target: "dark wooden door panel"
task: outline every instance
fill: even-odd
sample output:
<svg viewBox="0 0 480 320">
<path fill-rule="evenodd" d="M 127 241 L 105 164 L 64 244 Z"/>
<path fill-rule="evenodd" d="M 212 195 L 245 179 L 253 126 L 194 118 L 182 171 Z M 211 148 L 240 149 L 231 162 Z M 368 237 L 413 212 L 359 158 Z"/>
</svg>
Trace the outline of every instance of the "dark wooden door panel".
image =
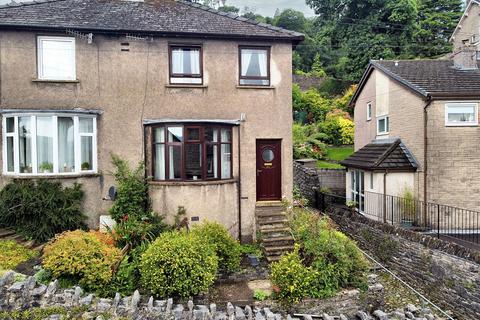
<svg viewBox="0 0 480 320">
<path fill-rule="evenodd" d="M 256 153 L 257 197 L 257 201 L 277 200 L 281 200 L 281 140 L 257 140 Z"/>
</svg>

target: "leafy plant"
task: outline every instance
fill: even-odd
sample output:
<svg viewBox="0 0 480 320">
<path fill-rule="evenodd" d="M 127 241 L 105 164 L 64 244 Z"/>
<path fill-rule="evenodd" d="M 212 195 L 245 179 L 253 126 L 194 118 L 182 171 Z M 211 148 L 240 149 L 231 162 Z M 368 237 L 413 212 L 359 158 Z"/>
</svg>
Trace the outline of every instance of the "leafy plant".
<svg viewBox="0 0 480 320">
<path fill-rule="evenodd" d="M 414 221 L 416 213 L 416 203 L 415 199 L 414 194 L 410 187 L 406 186 L 402 189 L 401 195 L 401 199 L 402 203 L 401 204 L 402 216 L 407 219 L 411 221 Z"/>
<path fill-rule="evenodd" d="M 144 288 L 153 294 L 160 297 L 169 297 L 175 295 L 183 297 L 189 297 L 205 291 L 214 283 L 218 267 L 218 259 L 215 253 L 215 248 L 197 237 L 187 233 L 178 231 L 172 231 L 161 234 L 148 248 L 142 255 L 140 265 L 141 282 Z"/>
<path fill-rule="evenodd" d="M 39 166 L 39 170 L 42 172 L 53 172 L 53 164 L 49 162 L 42 162 Z"/>
<path fill-rule="evenodd" d="M 259 289 L 255 289 L 253 294 L 253 298 L 258 301 L 263 301 L 267 300 L 270 296 L 271 295 L 267 292 L 263 290 Z"/>
<path fill-rule="evenodd" d="M 0 192 L 0 227 L 8 227 L 13 228 L 19 233 L 30 239 L 40 242 L 44 242 L 50 239 L 56 234 L 67 230 L 71 230 L 81 228 L 86 228 L 85 222 L 86 217 L 81 211 L 84 193 L 80 184 L 75 184 L 70 187 L 63 187 L 60 182 L 54 182 L 44 179 L 40 179 L 35 182 L 31 180 L 14 180 L 8 183 Z"/>
<path fill-rule="evenodd" d="M 69 282 L 77 283 L 85 289 L 94 291 L 100 289 L 111 281 L 113 275 L 112 270 L 112 266 L 120 259 L 121 253 L 119 249 L 108 245 L 98 238 L 96 233 L 78 230 L 61 233 L 45 247 L 43 257 L 43 265 L 44 269 L 50 272 L 54 278 Z"/>
<path fill-rule="evenodd" d="M 81 170 L 90 170 L 91 168 L 90 163 L 88 162 L 83 162 L 81 165 Z"/>
<path fill-rule="evenodd" d="M 206 242 L 215 248 L 215 252 L 218 258 L 218 265 L 219 269 L 224 270 L 228 272 L 232 272 L 236 270 L 240 267 L 241 257 L 241 247 L 238 241 L 234 240 L 226 228 L 218 222 L 204 222 L 203 224 L 195 226 L 192 230 L 193 235 L 201 238 Z"/>
<path fill-rule="evenodd" d="M 289 306 L 299 302 L 305 298 L 311 296 L 311 291 L 314 284 L 315 271 L 303 264 L 298 251 L 298 246 L 295 251 L 282 256 L 279 261 L 272 264 L 270 278 L 274 287 L 275 297 L 277 299 L 283 304 Z"/>
<path fill-rule="evenodd" d="M 258 258 L 260 259 L 263 255 L 263 251 L 259 243 L 256 243 L 252 244 L 242 244 L 240 248 L 241 253 L 244 255 L 249 254 L 254 255 Z"/>
<path fill-rule="evenodd" d="M 0 269 L 6 270 L 13 269 L 22 263 L 38 255 L 37 251 L 26 248 L 12 240 L 0 240 Z"/>
<path fill-rule="evenodd" d="M 302 195 L 301 190 L 297 187 L 299 186 L 294 186 L 293 191 L 293 200 L 296 205 L 303 206 L 308 206 L 309 201 Z"/>
<path fill-rule="evenodd" d="M 127 162 L 115 155 L 112 155 L 112 162 L 117 169 L 113 174 L 118 185 L 117 196 L 113 205 L 109 211 L 116 224 L 111 231 L 112 235 L 118 246 L 123 247 L 128 244 L 132 248 L 137 246 L 143 242 L 149 242 L 155 239 L 167 227 L 162 217 L 151 209 L 151 202 L 148 191 L 148 183 L 144 175 L 144 166 L 141 162 L 136 168 L 132 170 Z"/>
</svg>

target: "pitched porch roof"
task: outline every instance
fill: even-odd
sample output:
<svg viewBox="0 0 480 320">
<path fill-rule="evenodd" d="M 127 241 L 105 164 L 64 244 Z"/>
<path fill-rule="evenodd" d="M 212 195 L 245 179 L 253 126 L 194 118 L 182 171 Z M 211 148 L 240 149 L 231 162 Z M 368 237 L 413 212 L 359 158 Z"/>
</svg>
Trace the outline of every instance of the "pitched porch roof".
<svg viewBox="0 0 480 320">
<path fill-rule="evenodd" d="M 365 146 L 357 151 L 351 156 L 340 163 L 347 168 L 353 168 L 371 171 L 416 171 L 418 165 L 413 155 L 403 143 L 400 139 L 387 139 L 383 140 L 377 140 Z"/>
</svg>

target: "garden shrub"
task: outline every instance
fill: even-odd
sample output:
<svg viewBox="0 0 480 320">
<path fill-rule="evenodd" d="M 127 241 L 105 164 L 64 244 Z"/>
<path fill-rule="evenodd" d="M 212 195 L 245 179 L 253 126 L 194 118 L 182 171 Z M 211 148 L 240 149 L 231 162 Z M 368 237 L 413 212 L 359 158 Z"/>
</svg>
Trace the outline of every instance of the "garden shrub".
<svg viewBox="0 0 480 320">
<path fill-rule="evenodd" d="M 0 240 L 0 270 L 8 270 L 13 269 L 22 263 L 28 260 L 37 256 L 38 252 L 34 250 L 26 248 L 12 240 Z"/>
<path fill-rule="evenodd" d="M 44 248 L 43 261 L 43 265 L 44 269 L 50 272 L 54 278 L 70 283 L 77 283 L 85 289 L 91 291 L 98 290 L 111 281 L 113 275 L 112 268 L 115 263 L 121 258 L 121 251 L 115 247 L 108 245 L 97 237 L 97 233 L 93 232 L 87 232 L 80 230 L 74 230 L 60 234 Z"/>
<path fill-rule="evenodd" d="M 232 272 L 238 269 L 240 266 L 242 251 L 241 247 L 238 241 L 235 240 L 224 226 L 217 222 L 204 222 L 203 224 L 195 226 L 192 230 L 192 234 L 195 236 L 201 237 L 207 242 L 215 248 L 215 251 L 218 258 L 218 265 L 219 269 L 224 270 L 228 272 Z"/>
<path fill-rule="evenodd" d="M 354 242 L 342 233 L 336 230 L 329 219 L 309 212 L 303 209 L 297 208 L 293 212 L 290 218 L 290 225 L 298 247 L 295 252 L 282 258 L 279 263 L 272 266 L 272 281 L 281 291 L 276 295 L 282 302 L 295 303 L 305 297 L 320 298 L 329 297 L 335 294 L 340 288 L 355 287 L 362 289 L 366 288 L 366 273 L 368 269 L 368 263 Z M 309 289 L 304 291 L 303 284 L 308 283 Z M 294 275 L 298 273 L 298 278 Z"/>
<path fill-rule="evenodd" d="M 115 155 L 112 155 L 112 163 L 117 168 L 113 174 L 118 185 L 117 196 L 113 205 L 109 211 L 116 224 L 111 232 L 119 248 L 128 245 L 133 248 L 144 242 L 149 242 L 154 240 L 160 233 L 166 229 L 166 225 L 163 221 L 163 217 L 156 213 L 151 208 L 151 202 L 148 189 L 148 182 L 144 175 L 144 164 L 140 163 L 135 169 L 131 169 L 128 162 Z"/>
<path fill-rule="evenodd" d="M 142 255 L 140 265 L 140 273 L 142 286 L 156 296 L 161 297 L 170 297 L 175 295 L 183 297 L 189 297 L 205 291 L 214 283 L 218 267 L 218 259 L 215 253 L 215 248 L 199 238 L 187 233 L 178 231 L 172 231 L 161 234 L 148 248 Z"/>
<path fill-rule="evenodd" d="M 275 291 L 275 297 L 283 304 L 288 305 L 288 306 L 299 302 L 305 298 L 311 296 L 312 287 L 313 287 L 316 274 L 311 268 L 305 266 L 302 262 L 297 247 L 295 251 L 282 256 L 278 262 L 272 264 L 270 277 Z"/>
<path fill-rule="evenodd" d="M 85 222 L 86 217 L 81 211 L 82 202 L 84 197 L 84 193 L 80 184 L 75 184 L 71 187 L 63 187 L 60 182 L 54 182 L 42 179 L 36 181 L 30 180 L 14 180 L 6 185 L 0 192 L 0 227 L 7 227 L 12 228 L 27 238 L 32 239 L 38 242 L 45 242 L 54 237 L 55 234 L 60 233 L 64 231 L 82 228 L 86 228 Z"/>
</svg>

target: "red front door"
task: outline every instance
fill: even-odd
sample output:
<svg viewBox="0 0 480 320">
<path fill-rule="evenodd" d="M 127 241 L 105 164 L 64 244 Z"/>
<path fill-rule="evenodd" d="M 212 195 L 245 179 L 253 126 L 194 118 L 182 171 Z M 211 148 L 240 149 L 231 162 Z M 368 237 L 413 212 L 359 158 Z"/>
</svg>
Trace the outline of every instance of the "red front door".
<svg viewBox="0 0 480 320">
<path fill-rule="evenodd" d="M 281 140 L 257 140 L 256 147 L 256 158 L 257 192 L 257 201 L 277 200 L 281 200 Z"/>
</svg>

